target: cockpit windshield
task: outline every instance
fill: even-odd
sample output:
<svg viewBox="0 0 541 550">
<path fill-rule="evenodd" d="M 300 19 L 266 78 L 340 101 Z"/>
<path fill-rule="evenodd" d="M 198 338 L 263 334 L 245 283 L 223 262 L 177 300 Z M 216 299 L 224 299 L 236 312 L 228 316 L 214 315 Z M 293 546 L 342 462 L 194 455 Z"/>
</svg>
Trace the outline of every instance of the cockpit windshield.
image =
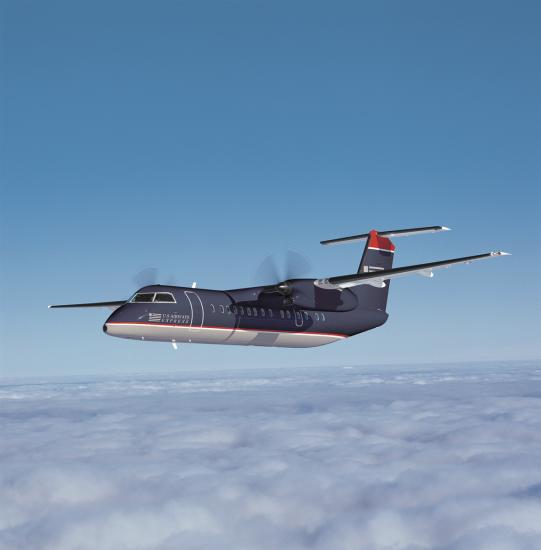
<svg viewBox="0 0 541 550">
<path fill-rule="evenodd" d="M 172 293 L 164 292 L 159 292 L 157 293 L 136 293 L 130 301 L 133 303 L 177 303 Z"/>
<path fill-rule="evenodd" d="M 137 293 L 133 298 L 131 301 L 135 303 L 145 303 L 152 302 L 154 297 L 154 293 Z"/>
<path fill-rule="evenodd" d="M 173 303 L 176 301 L 171 293 L 156 293 L 154 300 L 154 302 L 160 302 Z"/>
</svg>

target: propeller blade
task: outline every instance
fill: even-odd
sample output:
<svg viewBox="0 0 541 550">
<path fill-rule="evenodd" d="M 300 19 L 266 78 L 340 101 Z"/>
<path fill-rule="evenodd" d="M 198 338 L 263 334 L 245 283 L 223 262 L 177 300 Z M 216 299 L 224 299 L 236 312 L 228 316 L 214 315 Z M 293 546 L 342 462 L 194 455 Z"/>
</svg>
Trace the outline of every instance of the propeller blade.
<svg viewBox="0 0 541 550">
<path fill-rule="evenodd" d="M 158 279 L 158 269 L 154 267 L 149 267 L 142 270 L 136 274 L 133 278 L 134 284 L 139 288 L 146 286 L 152 285 L 157 283 Z"/>
<path fill-rule="evenodd" d="M 256 279 L 259 285 L 263 282 L 270 283 L 276 283 L 282 280 L 281 279 L 274 257 L 270 255 L 263 260 L 257 269 L 255 275 Z"/>
<path fill-rule="evenodd" d="M 290 250 L 288 250 L 286 254 L 286 262 L 285 279 L 287 280 L 293 278 L 300 278 L 310 272 L 311 266 L 308 260 L 304 256 L 297 252 Z"/>
</svg>

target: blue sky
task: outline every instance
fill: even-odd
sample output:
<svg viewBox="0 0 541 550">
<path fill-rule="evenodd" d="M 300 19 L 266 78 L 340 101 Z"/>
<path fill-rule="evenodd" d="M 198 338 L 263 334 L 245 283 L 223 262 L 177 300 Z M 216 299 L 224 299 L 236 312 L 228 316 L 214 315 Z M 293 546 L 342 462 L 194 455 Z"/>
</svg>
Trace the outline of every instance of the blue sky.
<svg viewBox="0 0 541 550">
<path fill-rule="evenodd" d="M 259 365 L 318 365 L 531 358 L 540 356 L 540 215 L 541 135 L 540 6 L 538 2 L 196 2 L 62 2 L 12 1 L 2 3 L 2 112 L 0 233 L 1 374 L 5 376 L 169 370 Z M 434 279 L 406 278 L 392 283 L 389 305 L 390 320 L 384 327 L 335 345 L 305 351 L 182 345 L 176 353 L 169 345 L 123 341 L 105 337 L 100 330 L 107 311 L 48 311 L 48 303 L 122 299 L 133 291 L 132 275 L 150 264 L 187 286 L 195 279 L 201 287 L 228 288 L 252 285 L 259 262 L 268 254 L 295 248 L 311 259 L 315 277 L 348 273 L 359 263 L 359 246 L 321 248 L 318 240 L 377 228 L 390 229 L 440 223 L 454 228 L 448 234 L 397 239 L 397 265 L 501 249 L 514 253 L 512 257 L 441 271 Z"/>
</svg>

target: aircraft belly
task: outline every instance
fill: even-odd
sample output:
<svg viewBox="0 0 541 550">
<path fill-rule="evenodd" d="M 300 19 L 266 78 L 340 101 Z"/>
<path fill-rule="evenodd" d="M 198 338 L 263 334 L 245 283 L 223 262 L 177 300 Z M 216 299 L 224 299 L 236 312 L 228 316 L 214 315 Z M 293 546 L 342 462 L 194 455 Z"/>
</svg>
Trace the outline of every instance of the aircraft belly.
<svg viewBox="0 0 541 550">
<path fill-rule="evenodd" d="M 177 325 L 137 323 L 107 323 L 107 335 L 130 339 L 184 343 L 196 343 L 261 346 L 266 347 L 286 347 L 299 348 L 321 346 L 345 338 L 344 335 L 300 332 L 263 331 L 215 327 L 193 327 Z"/>
</svg>

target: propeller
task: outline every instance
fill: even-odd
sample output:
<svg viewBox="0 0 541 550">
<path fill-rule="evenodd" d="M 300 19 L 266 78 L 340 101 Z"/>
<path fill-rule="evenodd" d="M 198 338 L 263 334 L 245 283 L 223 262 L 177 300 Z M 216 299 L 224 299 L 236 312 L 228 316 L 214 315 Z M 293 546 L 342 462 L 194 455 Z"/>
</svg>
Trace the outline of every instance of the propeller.
<svg viewBox="0 0 541 550">
<path fill-rule="evenodd" d="M 285 271 L 286 275 L 286 280 L 294 278 L 300 278 L 308 274 L 311 270 L 311 264 L 304 256 L 297 252 L 290 250 L 288 250 L 286 254 L 286 267 Z"/>
<path fill-rule="evenodd" d="M 272 282 L 280 281 L 281 279 L 275 259 L 272 255 L 268 255 L 270 256 L 265 257 L 257 269 L 255 275 L 255 279 L 257 284 L 261 284 L 262 281 L 267 282 Z"/>
<path fill-rule="evenodd" d="M 139 288 L 152 285 L 157 283 L 158 279 L 158 269 L 154 267 L 147 267 L 133 276 L 133 281 L 137 288 Z"/>
<path fill-rule="evenodd" d="M 172 286 L 176 286 L 179 284 L 175 281 L 175 277 L 171 275 L 165 280 L 161 277 L 158 269 L 154 267 L 147 267 L 135 274 L 132 279 L 134 284 L 138 289 L 147 286 L 158 284 L 163 284 Z"/>
<path fill-rule="evenodd" d="M 261 283 L 262 281 L 275 283 L 282 282 L 295 278 L 300 278 L 311 270 L 311 265 L 305 257 L 299 253 L 288 249 L 285 256 L 285 260 L 280 268 L 274 255 L 266 256 L 257 269 L 255 275 L 258 283 Z"/>
<path fill-rule="evenodd" d="M 304 256 L 297 252 L 290 250 L 286 252 L 285 259 L 282 265 L 282 269 L 280 269 L 274 255 L 270 255 L 264 258 L 256 271 L 255 276 L 259 285 L 262 281 L 274 282 L 268 285 L 267 292 L 276 292 L 281 294 L 286 297 L 290 297 L 293 291 L 291 287 L 288 283 L 289 279 L 300 278 L 311 270 L 311 265 Z"/>
</svg>

